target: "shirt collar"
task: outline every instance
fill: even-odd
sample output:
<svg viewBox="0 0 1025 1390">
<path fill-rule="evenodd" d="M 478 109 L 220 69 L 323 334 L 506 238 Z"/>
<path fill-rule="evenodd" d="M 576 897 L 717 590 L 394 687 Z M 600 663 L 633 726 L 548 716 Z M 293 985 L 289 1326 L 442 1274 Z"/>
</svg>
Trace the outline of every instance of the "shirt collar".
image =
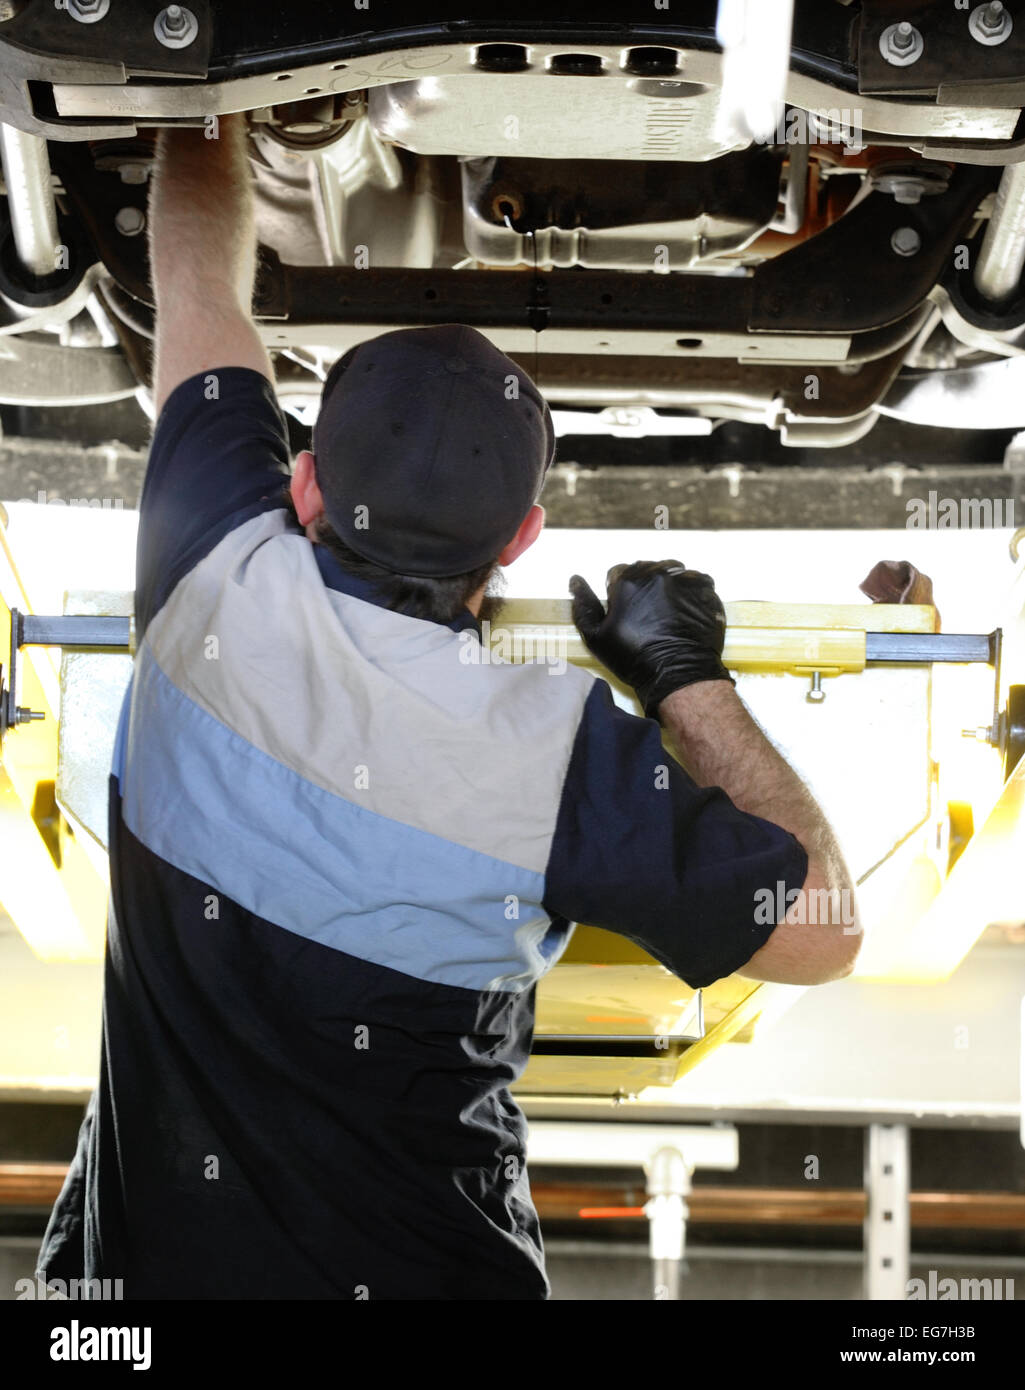
<svg viewBox="0 0 1025 1390">
<path fill-rule="evenodd" d="M 348 573 L 323 544 L 312 543 L 314 556 L 324 583 L 327 587 L 381 607 L 388 607 L 387 599 L 372 580 Z M 451 620 L 445 623 L 435 619 L 426 619 L 457 632 L 473 629 L 481 638 L 482 630 L 479 622 L 468 608 L 464 608 Z"/>
</svg>

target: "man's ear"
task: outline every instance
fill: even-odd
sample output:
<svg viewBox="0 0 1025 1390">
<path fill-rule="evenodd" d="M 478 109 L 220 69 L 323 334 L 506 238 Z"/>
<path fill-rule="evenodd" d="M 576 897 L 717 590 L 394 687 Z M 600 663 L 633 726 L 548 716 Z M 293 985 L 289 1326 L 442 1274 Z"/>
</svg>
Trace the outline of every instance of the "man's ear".
<svg viewBox="0 0 1025 1390">
<path fill-rule="evenodd" d="M 309 450 L 303 450 L 296 457 L 290 488 L 292 499 L 300 525 L 305 527 L 323 513 L 324 509 L 323 497 L 316 479 L 314 456 Z"/>
<path fill-rule="evenodd" d="M 530 509 L 514 536 L 497 557 L 498 564 L 504 567 L 512 563 L 536 541 L 543 527 L 545 516 L 544 509 L 535 503 Z"/>
</svg>

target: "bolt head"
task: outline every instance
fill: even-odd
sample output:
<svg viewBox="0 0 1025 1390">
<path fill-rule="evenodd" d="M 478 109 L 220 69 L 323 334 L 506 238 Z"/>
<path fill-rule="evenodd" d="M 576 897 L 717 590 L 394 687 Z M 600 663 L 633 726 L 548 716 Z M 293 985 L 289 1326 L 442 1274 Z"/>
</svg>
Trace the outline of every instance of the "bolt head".
<svg viewBox="0 0 1025 1390">
<path fill-rule="evenodd" d="M 895 202 L 902 205 L 916 205 L 921 201 L 922 193 L 922 187 L 914 178 L 894 180 L 892 190 Z"/>
<path fill-rule="evenodd" d="M 154 33 L 159 42 L 167 47 L 182 48 L 189 46 L 195 39 L 198 32 L 198 22 L 192 11 L 185 6 L 173 4 L 161 9 L 154 22 Z"/>
<path fill-rule="evenodd" d="M 146 224 L 145 214 L 140 208 L 133 206 L 127 206 L 118 210 L 115 216 L 115 225 L 119 233 L 126 236 L 135 236 L 142 232 Z"/>
<path fill-rule="evenodd" d="M 897 254 L 905 257 L 914 255 L 921 249 L 921 237 L 915 228 L 908 226 L 896 228 L 891 237 L 891 247 Z"/>
<path fill-rule="evenodd" d="M 1013 28 L 1012 17 L 999 0 L 994 0 L 989 4 L 982 4 L 972 11 L 969 20 L 969 31 L 974 41 L 990 46 L 1001 44 L 1008 38 Z"/>
<path fill-rule="evenodd" d="M 914 25 L 907 21 L 888 25 L 880 35 L 879 44 L 880 52 L 886 61 L 897 66 L 907 66 L 917 61 L 924 51 L 924 44 L 921 34 Z"/>
<path fill-rule="evenodd" d="M 81 23 L 94 23 L 100 20 L 106 15 L 109 8 L 109 0 L 66 0 L 66 12 L 74 19 Z"/>
</svg>

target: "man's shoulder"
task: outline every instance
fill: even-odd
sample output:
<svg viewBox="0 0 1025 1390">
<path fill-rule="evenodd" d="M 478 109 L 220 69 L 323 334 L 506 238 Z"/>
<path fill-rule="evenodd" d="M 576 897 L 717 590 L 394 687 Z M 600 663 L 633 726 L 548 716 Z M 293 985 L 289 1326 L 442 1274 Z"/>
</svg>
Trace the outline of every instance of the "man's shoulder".
<svg viewBox="0 0 1025 1390">
<path fill-rule="evenodd" d="M 231 366 L 192 376 L 177 386 L 166 401 L 155 426 L 139 508 L 135 618 L 141 635 L 180 581 L 236 526 L 258 512 L 280 507 L 289 475 L 288 432 L 270 382 L 258 372 Z"/>
</svg>

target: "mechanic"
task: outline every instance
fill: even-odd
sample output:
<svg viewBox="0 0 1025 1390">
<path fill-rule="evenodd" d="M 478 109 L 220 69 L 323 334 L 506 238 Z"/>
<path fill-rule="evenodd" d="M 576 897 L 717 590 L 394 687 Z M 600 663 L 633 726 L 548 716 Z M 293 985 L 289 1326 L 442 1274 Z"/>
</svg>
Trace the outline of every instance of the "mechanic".
<svg viewBox="0 0 1025 1390">
<path fill-rule="evenodd" d="M 525 1166 L 526 1123 L 509 1090 L 529 1060 L 536 981 L 557 961 L 577 920 L 629 936 L 694 988 L 739 970 L 752 979 L 820 983 L 849 974 L 858 948 L 857 929 L 800 912 L 807 893 L 851 887 L 839 848 L 816 802 L 748 715 L 721 660 L 725 616 L 710 579 L 672 562 L 634 564 L 613 575 L 608 609 L 575 577 L 575 619 L 597 657 L 638 691 L 647 719 L 616 708 L 608 683 L 573 665 L 554 678 L 543 664 L 466 663 L 459 655 L 494 595 L 491 578 L 536 540 L 544 515 L 536 502 L 555 449 L 550 413 L 530 379 L 481 335 L 460 324 L 389 332 L 348 351 L 328 374 L 310 451 L 299 452 L 293 473 L 270 360 L 250 316 L 256 251 L 245 118 L 235 115 L 209 130 L 160 131 L 150 194 L 150 263 L 156 302 L 154 434 L 140 506 L 136 594 L 137 654 L 118 729 L 110 787 L 110 885 L 100 1077 L 39 1256 L 39 1278 L 120 1278 L 126 1299 L 545 1299 L 551 1294 Z M 785 922 L 756 920 L 755 893 L 783 882 L 795 903 Z M 663 730 L 690 772 L 664 754 Z"/>
</svg>

